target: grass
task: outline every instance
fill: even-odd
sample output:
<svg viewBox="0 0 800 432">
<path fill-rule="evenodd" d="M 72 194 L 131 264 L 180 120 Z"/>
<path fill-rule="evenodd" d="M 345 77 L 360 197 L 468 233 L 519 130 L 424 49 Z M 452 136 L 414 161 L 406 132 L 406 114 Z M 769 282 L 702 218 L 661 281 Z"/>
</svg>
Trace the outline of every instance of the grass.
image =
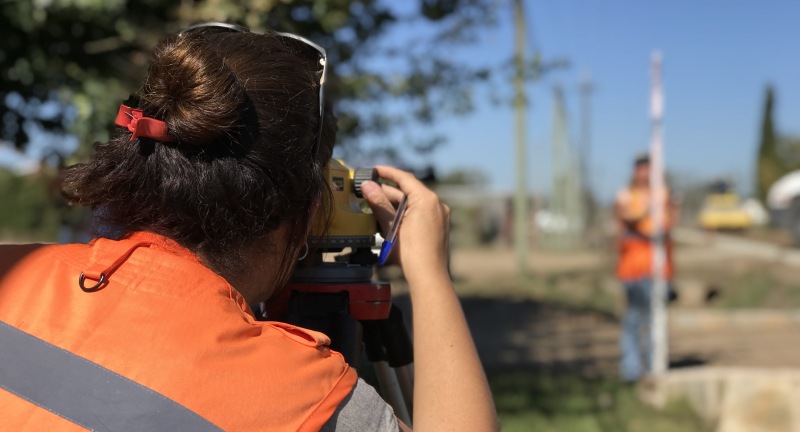
<svg viewBox="0 0 800 432">
<path fill-rule="evenodd" d="M 678 401 L 661 410 L 657 410 L 638 401 L 633 387 L 612 378 L 586 378 L 571 374 L 544 374 L 540 372 L 518 371 L 503 372 L 489 372 L 489 379 L 500 419 L 502 431 L 508 432 L 551 431 L 574 432 L 678 432 L 711 431 L 711 425 L 706 424 L 684 401 Z"/>
<path fill-rule="evenodd" d="M 589 310 L 601 313 L 605 315 L 614 315 L 618 312 L 619 304 L 618 293 L 612 292 L 622 288 L 615 285 L 610 287 L 606 282 L 609 277 L 600 271 L 589 271 L 587 272 L 568 272 L 548 275 L 508 276 L 499 277 L 490 282 L 457 282 L 456 287 L 460 296 L 494 297 L 498 295 L 508 296 L 520 299 L 527 299 L 576 309 Z"/>
<path fill-rule="evenodd" d="M 590 310 L 611 316 L 618 316 L 624 303 L 621 285 L 608 270 L 587 270 L 579 272 L 566 272 L 522 277 L 510 275 L 499 276 L 490 282 L 463 281 L 455 283 L 459 294 L 465 296 L 491 297 L 501 295 L 550 303 L 576 309 Z M 706 303 L 705 307 L 713 309 L 735 310 L 744 309 L 800 309 L 800 278 L 791 275 L 779 274 L 772 268 L 753 266 L 744 270 L 731 272 L 720 269 L 685 269 L 679 273 L 676 286 L 679 296 L 682 278 L 698 281 L 710 291 L 716 291 L 714 298 Z M 679 307 L 680 300 L 673 306 Z"/>
<path fill-rule="evenodd" d="M 613 378 L 586 378 L 573 373 L 548 374 L 537 371 L 514 370 L 510 371 L 488 371 L 487 374 L 503 432 L 556 432 L 710 432 L 713 428 L 699 417 L 685 401 L 679 400 L 672 403 L 662 410 L 655 409 L 639 401 L 636 396 L 634 387 Z M 379 387 L 371 367 L 364 367 L 359 372 L 360 376 L 373 386 Z"/>
<path fill-rule="evenodd" d="M 726 285 L 717 302 L 715 302 L 715 306 L 725 309 L 739 309 L 763 307 L 772 291 L 780 288 L 774 279 L 769 273 L 757 270 L 748 272 L 740 277 L 730 280 Z"/>
<path fill-rule="evenodd" d="M 707 304 L 707 307 L 729 310 L 746 309 L 800 309 L 800 290 L 799 279 L 795 270 L 771 265 L 752 265 L 731 265 L 732 269 L 726 270 L 718 268 L 710 268 L 699 270 L 694 273 L 689 273 L 689 276 L 703 282 L 708 287 L 717 292 L 715 298 Z"/>
</svg>

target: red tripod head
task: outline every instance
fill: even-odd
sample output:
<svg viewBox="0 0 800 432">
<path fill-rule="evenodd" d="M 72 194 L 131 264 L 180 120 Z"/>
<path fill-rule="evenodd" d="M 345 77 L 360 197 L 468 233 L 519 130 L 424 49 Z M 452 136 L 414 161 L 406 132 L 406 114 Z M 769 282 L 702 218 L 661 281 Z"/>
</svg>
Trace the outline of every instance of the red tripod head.
<svg viewBox="0 0 800 432">
<path fill-rule="evenodd" d="M 281 321 L 286 314 L 292 292 L 328 294 L 338 294 L 344 292 L 348 293 L 349 303 L 349 313 L 355 320 L 383 320 L 388 318 L 391 305 L 391 287 L 389 283 L 383 282 L 359 282 L 325 283 L 292 282 L 266 303 L 265 307 L 268 319 Z"/>
</svg>

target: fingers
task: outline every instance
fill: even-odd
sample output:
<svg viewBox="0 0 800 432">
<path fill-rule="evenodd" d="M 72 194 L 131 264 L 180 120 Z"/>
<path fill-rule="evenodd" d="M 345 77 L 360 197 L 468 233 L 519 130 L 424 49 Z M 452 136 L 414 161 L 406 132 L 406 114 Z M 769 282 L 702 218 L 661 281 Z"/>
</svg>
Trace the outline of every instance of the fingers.
<svg viewBox="0 0 800 432">
<path fill-rule="evenodd" d="M 392 181 L 398 185 L 400 190 L 407 195 L 420 191 L 427 190 L 424 184 L 417 179 L 413 174 L 393 167 L 385 166 L 376 166 L 380 178 Z"/>
<path fill-rule="evenodd" d="M 389 185 L 383 184 L 381 186 L 384 192 L 395 207 L 400 203 L 405 195 L 402 191 L 394 187 Z"/>
<path fill-rule="evenodd" d="M 384 188 L 372 181 L 365 181 L 361 187 L 362 195 L 372 209 L 377 220 L 385 234 L 395 215 L 395 208 L 389 195 L 395 193 L 391 192 L 387 193 Z M 392 188 L 397 192 L 402 193 L 396 189 Z"/>
</svg>

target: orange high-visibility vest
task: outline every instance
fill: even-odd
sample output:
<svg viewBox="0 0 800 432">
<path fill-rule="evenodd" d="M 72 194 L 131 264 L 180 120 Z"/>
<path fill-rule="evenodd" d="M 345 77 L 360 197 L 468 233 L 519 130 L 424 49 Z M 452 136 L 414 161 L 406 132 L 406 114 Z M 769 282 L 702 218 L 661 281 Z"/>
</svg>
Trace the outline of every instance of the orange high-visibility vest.
<svg viewBox="0 0 800 432">
<path fill-rule="evenodd" d="M 191 252 L 167 239 L 150 233 L 137 233 L 124 240 L 97 239 L 88 245 L 0 246 L 0 321 L 108 369 L 171 399 L 226 431 L 317 431 L 328 420 L 353 387 L 358 377 L 339 353 L 327 349 L 328 338 L 323 334 L 280 323 L 256 321 L 245 300 L 230 284 L 202 264 Z M 56 430 L 61 431 L 84 430 L 77 425 L 0 388 L 0 423 L 3 430 L 26 431 Z M 94 285 L 102 271 L 107 270 L 107 281 L 98 291 L 86 292 L 78 286 L 79 274 L 86 273 L 85 286 Z"/>
<path fill-rule="evenodd" d="M 653 259 L 654 250 L 653 243 L 650 237 L 654 232 L 653 222 L 650 213 L 650 202 L 649 193 L 646 189 L 630 188 L 621 192 L 617 198 L 617 204 L 623 207 L 627 215 L 643 215 L 631 230 L 623 236 L 619 243 L 619 259 L 617 265 L 617 277 L 622 280 L 636 280 L 653 277 Z M 669 280 L 673 276 L 672 255 L 672 244 L 668 237 L 664 241 L 666 251 L 665 276 Z M 671 222 L 666 216 L 665 225 L 668 230 Z"/>
</svg>

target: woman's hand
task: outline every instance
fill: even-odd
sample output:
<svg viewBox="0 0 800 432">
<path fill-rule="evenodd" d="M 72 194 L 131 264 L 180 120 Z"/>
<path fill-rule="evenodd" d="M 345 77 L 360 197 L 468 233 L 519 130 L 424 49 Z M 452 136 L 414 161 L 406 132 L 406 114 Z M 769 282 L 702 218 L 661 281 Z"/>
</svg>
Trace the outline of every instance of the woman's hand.
<svg viewBox="0 0 800 432">
<path fill-rule="evenodd" d="M 372 208 L 385 234 L 393 221 L 397 205 L 407 196 L 406 211 L 399 228 L 398 247 L 393 253 L 402 267 L 408 284 L 412 307 L 415 372 L 414 401 L 414 426 L 416 431 L 498 431 L 496 415 L 490 390 L 458 299 L 447 271 L 450 209 L 439 202 L 438 197 L 411 174 L 394 168 L 378 167 L 379 177 L 397 183 L 398 188 L 366 181 L 362 186 L 363 195 Z"/>
<path fill-rule="evenodd" d="M 380 177 L 396 183 L 398 188 L 369 181 L 362 184 L 362 192 L 367 202 L 372 208 L 384 236 L 391 227 L 398 206 L 404 195 L 408 197 L 407 207 L 398 234 L 398 243 L 392 252 L 393 260 L 402 266 L 407 278 L 413 278 L 419 274 L 424 274 L 433 270 L 446 270 L 448 258 L 448 242 L 450 209 L 441 203 L 436 195 L 410 173 L 392 167 L 380 166 L 377 169 Z"/>
</svg>

